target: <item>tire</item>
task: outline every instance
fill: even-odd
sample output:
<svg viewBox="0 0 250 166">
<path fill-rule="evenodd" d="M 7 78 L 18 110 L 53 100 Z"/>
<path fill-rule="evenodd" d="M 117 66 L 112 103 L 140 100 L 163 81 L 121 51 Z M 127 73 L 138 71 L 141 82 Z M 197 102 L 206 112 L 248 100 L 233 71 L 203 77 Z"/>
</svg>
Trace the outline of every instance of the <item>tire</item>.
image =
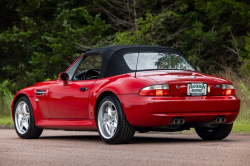
<svg viewBox="0 0 250 166">
<path fill-rule="evenodd" d="M 96 120 L 99 134 L 102 140 L 106 142 L 108 144 L 122 144 L 127 143 L 133 138 L 135 131 L 135 127 L 129 124 L 127 120 L 121 105 L 118 99 L 114 96 L 105 96 L 107 97 L 103 98 L 98 107 L 98 110 Z"/>
<path fill-rule="evenodd" d="M 41 129 L 36 126 L 34 116 L 32 107 L 30 102 L 28 98 L 26 97 L 21 97 L 17 102 L 15 106 L 13 117 L 14 117 L 14 124 L 17 135 L 21 138 L 26 139 L 32 139 L 37 138 L 42 134 L 43 130 L 44 129 Z"/>
<path fill-rule="evenodd" d="M 233 123 L 231 124 L 222 124 L 217 127 L 212 129 L 204 128 L 195 128 L 196 131 L 200 138 L 202 138 L 204 140 L 221 140 L 226 138 L 230 133 L 232 129 L 233 125 Z"/>
</svg>

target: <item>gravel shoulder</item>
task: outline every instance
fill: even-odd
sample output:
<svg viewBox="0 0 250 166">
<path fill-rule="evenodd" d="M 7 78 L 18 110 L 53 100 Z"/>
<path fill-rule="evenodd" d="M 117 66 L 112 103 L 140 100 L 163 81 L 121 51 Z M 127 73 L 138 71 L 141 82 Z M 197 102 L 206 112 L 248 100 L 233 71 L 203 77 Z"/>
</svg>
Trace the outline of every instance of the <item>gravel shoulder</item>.
<svg viewBox="0 0 250 166">
<path fill-rule="evenodd" d="M 12 125 L 1 125 L 0 123 L 0 129 L 14 129 L 14 126 Z"/>
<path fill-rule="evenodd" d="M 154 132 L 146 133 L 136 133 L 130 144 L 120 145 L 106 145 L 99 137 L 97 132 L 70 131 L 52 130 L 45 130 L 39 139 L 29 140 L 25 140 L 21 139 L 16 135 L 15 130 L 9 129 L 0 130 L 0 165 L 110 165 L 181 165 L 245 165 L 249 165 L 250 159 L 250 134 L 232 134 L 226 139 L 222 141 L 202 141 L 195 133 L 184 133 L 180 134 L 168 133 L 158 133 Z"/>
</svg>

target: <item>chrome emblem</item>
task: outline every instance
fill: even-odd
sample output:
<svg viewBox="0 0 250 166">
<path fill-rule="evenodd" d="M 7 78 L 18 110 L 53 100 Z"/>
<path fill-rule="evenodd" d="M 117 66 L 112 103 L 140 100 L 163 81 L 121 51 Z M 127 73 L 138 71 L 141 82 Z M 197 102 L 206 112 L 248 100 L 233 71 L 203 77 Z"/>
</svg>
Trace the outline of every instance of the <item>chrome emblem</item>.
<svg viewBox="0 0 250 166">
<path fill-rule="evenodd" d="M 180 86 L 176 85 L 176 89 L 179 89 L 179 87 Z"/>
<path fill-rule="evenodd" d="M 195 76 L 191 76 L 189 77 L 196 78 L 196 76 Z"/>
</svg>

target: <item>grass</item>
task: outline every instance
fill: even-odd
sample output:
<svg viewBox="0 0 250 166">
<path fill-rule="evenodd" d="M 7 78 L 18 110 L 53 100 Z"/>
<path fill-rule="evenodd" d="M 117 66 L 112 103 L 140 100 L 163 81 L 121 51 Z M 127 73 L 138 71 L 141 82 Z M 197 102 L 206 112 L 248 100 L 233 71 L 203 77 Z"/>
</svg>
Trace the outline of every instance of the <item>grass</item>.
<svg viewBox="0 0 250 166">
<path fill-rule="evenodd" d="M 244 123 L 240 121 L 235 121 L 232 131 L 234 133 L 250 133 L 250 124 Z"/>
<path fill-rule="evenodd" d="M 5 118 L 0 118 L 0 125 L 13 125 L 13 122 L 12 117 L 3 117 Z"/>
</svg>

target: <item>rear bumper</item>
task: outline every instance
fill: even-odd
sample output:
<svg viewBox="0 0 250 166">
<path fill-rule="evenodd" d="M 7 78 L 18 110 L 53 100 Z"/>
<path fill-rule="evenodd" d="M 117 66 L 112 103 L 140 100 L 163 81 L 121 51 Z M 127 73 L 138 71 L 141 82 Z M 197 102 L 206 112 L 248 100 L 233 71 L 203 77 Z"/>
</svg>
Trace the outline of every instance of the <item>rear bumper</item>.
<svg viewBox="0 0 250 166">
<path fill-rule="evenodd" d="M 232 123 L 236 118 L 239 112 L 240 106 L 240 100 L 235 96 L 215 96 L 193 97 L 189 96 L 181 97 L 158 97 L 140 96 L 137 94 L 130 94 L 128 95 L 117 95 L 120 101 L 124 110 L 126 117 L 130 124 L 137 127 L 143 127 L 164 126 L 168 125 L 174 117 L 183 117 L 186 122 L 194 122 L 211 121 L 217 116 L 225 116 L 227 124 Z"/>
</svg>

